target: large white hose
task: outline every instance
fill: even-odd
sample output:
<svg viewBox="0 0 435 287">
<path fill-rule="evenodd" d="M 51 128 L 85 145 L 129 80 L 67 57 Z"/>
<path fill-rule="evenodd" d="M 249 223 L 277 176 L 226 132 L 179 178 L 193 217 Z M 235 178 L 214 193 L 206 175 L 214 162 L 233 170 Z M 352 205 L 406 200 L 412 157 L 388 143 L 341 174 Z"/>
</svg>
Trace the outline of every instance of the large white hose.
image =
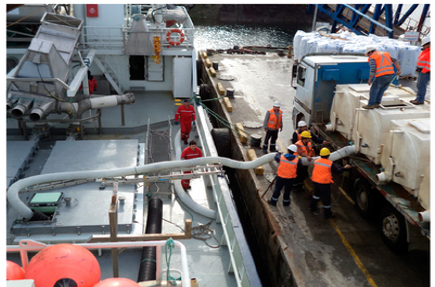
<svg viewBox="0 0 435 287">
<path fill-rule="evenodd" d="M 329 160 L 334 161 L 335 161 L 348 156 L 352 154 L 356 153 L 356 151 L 355 146 L 346 146 L 330 154 Z M 320 157 L 315 157 L 310 161 L 306 160 L 308 159 L 304 157 L 303 159 L 302 157 L 302 164 L 305 165 L 309 165 L 313 164 L 314 160 L 319 158 Z"/>
<path fill-rule="evenodd" d="M 216 211 L 208 208 L 202 205 L 195 202 L 184 190 L 181 184 L 181 180 L 174 180 L 174 189 L 180 201 L 182 202 L 189 208 L 195 212 L 204 216 L 208 218 L 216 218 Z M 179 130 L 175 136 L 174 142 L 175 158 L 176 160 L 180 160 L 181 154 L 181 131 Z"/>
<path fill-rule="evenodd" d="M 253 161 L 245 162 L 237 161 L 222 157 L 205 157 L 187 160 L 182 160 L 162 162 L 153 163 L 148 165 L 106 170 L 98 170 L 67 172 L 53 173 L 34 176 L 22 179 L 16 182 L 9 188 L 7 197 L 10 204 L 23 218 L 28 219 L 32 217 L 33 212 L 19 197 L 19 192 L 25 188 L 33 185 L 55 181 L 84 179 L 91 178 L 106 178 L 123 176 L 144 174 L 166 170 L 172 170 L 176 168 L 191 167 L 191 166 L 211 164 L 221 164 L 232 168 L 243 169 L 252 169 L 267 163 L 273 161 L 275 154 L 267 154 Z"/>
</svg>

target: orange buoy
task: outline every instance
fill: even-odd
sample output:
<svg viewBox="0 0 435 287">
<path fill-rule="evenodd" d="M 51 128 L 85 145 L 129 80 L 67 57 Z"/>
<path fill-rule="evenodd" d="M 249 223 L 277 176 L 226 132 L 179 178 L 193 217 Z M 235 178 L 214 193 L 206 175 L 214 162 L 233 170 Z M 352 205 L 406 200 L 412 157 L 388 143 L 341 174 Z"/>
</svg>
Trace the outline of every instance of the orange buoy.
<svg viewBox="0 0 435 287">
<path fill-rule="evenodd" d="M 25 273 L 24 269 L 22 267 L 15 263 L 11 261 L 7 260 L 6 269 L 6 279 L 9 280 L 20 280 L 24 279 Z"/>
<path fill-rule="evenodd" d="M 100 281 L 101 276 L 101 272 L 99 264 L 96 258 L 90 251 L 83 247 L 71 244 L 57 244 L 43 249 L 32 258 L 26 269 L 25 275 L 25 279 L 33 279 L 35 283 L 35 287 L 48 287 L 59 286 L 69 286 L 92 287 Z"/>
<path fill-rule="evenodd" d="M 130 279 L 126 278 L 108 278 L 93 286 L 96 287 L 140 287 L 140 285 L 134 281 Z"/>
</svg>

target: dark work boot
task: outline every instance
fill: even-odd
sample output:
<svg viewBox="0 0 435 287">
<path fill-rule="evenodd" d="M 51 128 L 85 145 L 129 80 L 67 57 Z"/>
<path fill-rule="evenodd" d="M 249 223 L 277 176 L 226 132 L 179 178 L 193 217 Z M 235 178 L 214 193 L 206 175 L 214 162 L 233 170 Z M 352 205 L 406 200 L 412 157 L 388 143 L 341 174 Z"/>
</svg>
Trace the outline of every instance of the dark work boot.
<svg viewBox="0 0 435 287">
<path fill-rule="evenodd" d="M 267 148 L 267 146 L 263 146 L 263 153 L 266 154 L 268 153 Z"/>
</svg>

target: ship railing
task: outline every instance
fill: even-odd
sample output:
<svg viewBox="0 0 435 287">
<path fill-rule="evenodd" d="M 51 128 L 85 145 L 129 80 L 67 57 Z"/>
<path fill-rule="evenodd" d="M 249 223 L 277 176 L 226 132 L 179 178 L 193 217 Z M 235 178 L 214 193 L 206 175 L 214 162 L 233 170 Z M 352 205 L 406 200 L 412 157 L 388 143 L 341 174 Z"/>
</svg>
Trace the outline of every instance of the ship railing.
<svg viewBox="0 0 435 287">
<path fill-rule="evenodd" d="M 255 265 L 254 261 L 244 234 L 242 226 L 232 199 L 231 192 L 225 178 L 216 173 L 204 176 L 205 184 L 213 189 L 213 196 L 216 203 L 217 211 L 217 215 L 216 222 L 221 224 L 223 233 L 221 241 L 221 245 L 227 245 L 230 257 L 229 270 L 234 275 L 237 286 L 261 286 L 261 282 L 255 268 L 249 268 Z M 212 126 L 203 107 L 199 105 L 195 107 L 197 119 L 197 133 L 205 156 L 218 156 L 211 132 Z"/>
<path fill-rule="evenodd" d="M 113 27 L 103 26 L 105 27 L 97 26 L 84 26 L 82 32 L 82 42 L 86 48 L 92 48 L 102 50 L 122 50 L 124 47 L 124 36 L 121 27 Z"/>
<path fill-rule="evenodd" d="M 89 250 L 97 250 L 100 254 L 102 249 L 136 248 L 147 247 L 156 247 L 156 270 L 156 276 L 158 285 L 160 285 L 162 275 L 168 271 L 166 268 L 158 268 L 162 266 L 162 248 L 165 248 L 167 243 L 166 239 L 161 241 L 141 241 L 119 242 L 108 242 L 86 243 L 75 243 L 74 245 L 83 247 Z M 18 245 L 7 245 L 7 252 L 20 252 L 21 265 L 25 271 L 29 263 L 28 252 L 40 251 L 47 247 L 55 245 L 53 244 L 44 244 L 44 243 L 32 240 L 21 240 Z M 173 240 L 174 245 L 180 249 L 181 270 L 175 269 L 169 269 L 170 272 L 176 272 L 181 273 L 181 280 L 182 286 L 191 286 L 191 281 L 188 268 L 188 264 L 186 247 L 179 241 Z"/>
<path fill-rule="evenodd" d="M 85 26 L 82 33 L 82 42 L 85 48 L 91 48 L 101 50 L 123 50 L 128 40 L 128 38 L 131 32 L 128 28 L 112 27 L 107 27 Z M 185 48 L 194 46 L 194 28 L 186 28 L 182 27 L 180 28 L 174 28 L 152 29 L 147 32 L 134 32 L 137 33 L 143 33 L 146 39 L 152 40 L 154 36 L 160 36 L 162 52 L 166 49 L 170 49 L 176 47 L 180 47 Z M 174 30 L 180 30 L 184 36 L 184 41 L 181 40 L 181 35 Z M 176 44 L 174 45 L 169 44 L 172 40 Z"/>
</svg>

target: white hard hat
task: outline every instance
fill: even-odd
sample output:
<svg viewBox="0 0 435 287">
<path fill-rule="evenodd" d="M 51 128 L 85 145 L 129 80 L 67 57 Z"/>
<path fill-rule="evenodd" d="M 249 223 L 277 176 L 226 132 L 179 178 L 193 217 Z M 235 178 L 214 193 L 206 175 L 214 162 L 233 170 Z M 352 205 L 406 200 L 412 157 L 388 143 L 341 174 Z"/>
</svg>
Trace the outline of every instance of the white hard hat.
<svg viewBox="0 0 435 287">
<path fill-rule="evenodd" d="M 365 54 L 366 54 L 372 51 L 376 50 L 376 46 L 371 45 L 367 45 L 369 46 L 366 46 L 366 50 Z"/>
<path fill-rule="evenodd" d="M 422 46 L 426 44 L 430 43 L 430 35 L 425 37 L 424 37 L 421 42 L 421 44 Z"/>
<path fill-rule="evenodd" d="M 275 101 L 273 104 L 274 107 L 280 107 L 281 105 L 282 104 L 278 101 Z"/>
<path fill-rule="evenodd" d="M 299 121 L 298 123 L 298 127 L 308 126 L 307 125 L 305 121 L 304 121 Z"/>
<path fill-rule="evenodd" d="M 289 150 L 293 152 L 297 152 L 297 146 L 293 144 L 291 145 L 290 145 L 286 148 Z"/>
</svg>

